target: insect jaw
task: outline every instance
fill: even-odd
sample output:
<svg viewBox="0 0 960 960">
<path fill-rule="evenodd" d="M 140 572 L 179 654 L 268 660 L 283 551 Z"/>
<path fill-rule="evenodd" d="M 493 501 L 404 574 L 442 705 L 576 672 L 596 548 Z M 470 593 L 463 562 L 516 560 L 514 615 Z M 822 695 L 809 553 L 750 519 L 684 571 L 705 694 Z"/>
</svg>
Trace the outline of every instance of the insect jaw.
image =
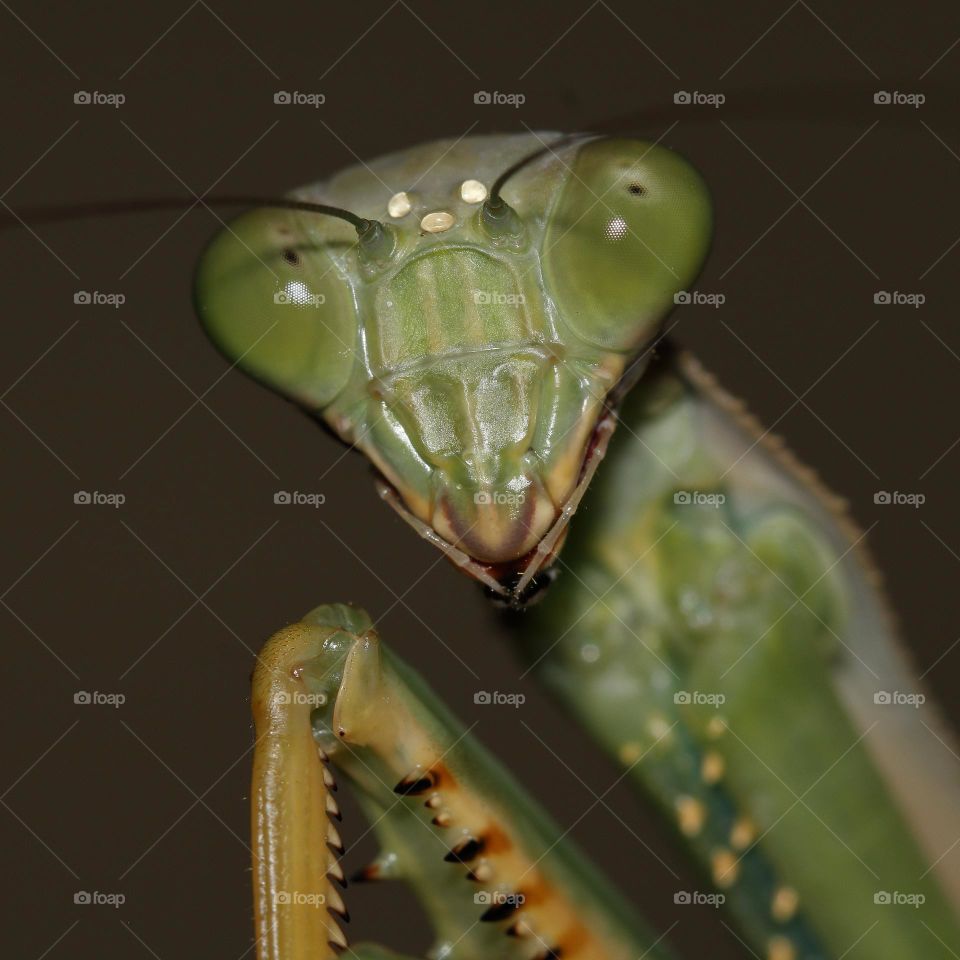
<svg viewBox="0 0 960 960">
<path fill-rule="evenodd" d="M 507 475 L 494 482 L 481 479 L 476 464 L 471 464 L 464 482 L 458 482 L 443 472 L 434 474 L 436 480 L 430 524 L 442 538 L 457 545 L 479 562 L 488 564 L 511 563 L 529 554 L 552 526 L 556 513 L 556 506 L 549 493 L 536 458 L 528 454 L 506 471 Z"/>
<path fill-rule="evenodd" d="M 550 527 L 530 551 L 512 562 L 484 562 L 473 557 L 459 546 L 442 537 L 437 530 L 412 513 L 407 507 L 397 489 L 380 474 L 375 481 L 378 494 L 422 537 L 441 550 L 451 563 L 480 583 L 494 599 L 514 608 L 521 608 L 543 590 L 556 576 L 555 562 L 566 538 L 570 522 L 606 450 L 617 421 L 617 415 L 613 407 L 606 407 L 595 427 L 587 447 L 576 486 Z"/>
</svg>

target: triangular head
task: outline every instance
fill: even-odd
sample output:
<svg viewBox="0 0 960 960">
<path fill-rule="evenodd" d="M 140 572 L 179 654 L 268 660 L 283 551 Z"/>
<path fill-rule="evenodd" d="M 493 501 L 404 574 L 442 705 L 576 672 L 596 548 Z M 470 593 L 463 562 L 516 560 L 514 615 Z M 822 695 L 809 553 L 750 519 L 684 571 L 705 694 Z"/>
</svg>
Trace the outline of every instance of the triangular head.
<svg viewBox="0 0 960 960">
<path fill-rule="evenodd" d="M 665 147 L 637 140 L 526 134 L 476 137 L 427 144 L 347 169 L 327 182 L 295 192 L 296 199 L 345 207 L 363 226 L 298 210 L 258 209 L 234 221 L 211 243 L 198 268 L 195 297 L 204 326 L 222 351 L 238 366 L 323 419 L 344 441 L 363 450 L 378 472 L 381 494 L 454 562 L 501 596 L 514 601 L 530 593 L 560 550 L 568 522 L 612 432 L 618 398 L 645 368 L 665 316 L 697 274 L 710 244 L 711 210 L 707 187 L 692 166 Z"/>
</svg>

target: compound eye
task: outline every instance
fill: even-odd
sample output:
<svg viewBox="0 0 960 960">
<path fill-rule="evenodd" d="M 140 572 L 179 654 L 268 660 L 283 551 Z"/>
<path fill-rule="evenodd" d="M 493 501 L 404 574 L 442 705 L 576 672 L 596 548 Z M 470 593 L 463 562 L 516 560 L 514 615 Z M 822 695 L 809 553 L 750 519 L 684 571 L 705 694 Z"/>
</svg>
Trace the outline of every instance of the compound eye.
<svg viewBox="0 0 960 960">
<path fill-rule="evenodd" d="M 691 165 L 670 150 L 641 141 L 618 139 L 591 141 L 578 149 L 571 172 L 552 211 L 542 250 L 545 283 L 565 322 L 579 337 L 596 346 L 617 351 L 632 351 L 655 334 L 662 318 L 674 304 L 674 294 L 687 288 L 699 271 L 709 245 L 712 218 L 709 195 L 704 182 Z"/>
<path fill-rule="evenodd" d="M 216 236 L 201 258 L 195 280 L 195 298 L 202 325 L 219 349 L 244 371 L 300 403 L 319 410 L 329 403 L 346 384 L 353 366 L 358 323 L 347 284 L 340 277 L 324 244 L 314 241 L 303 227 L 302 216 L 270 208 L 244 214 Z"/>
</svg>

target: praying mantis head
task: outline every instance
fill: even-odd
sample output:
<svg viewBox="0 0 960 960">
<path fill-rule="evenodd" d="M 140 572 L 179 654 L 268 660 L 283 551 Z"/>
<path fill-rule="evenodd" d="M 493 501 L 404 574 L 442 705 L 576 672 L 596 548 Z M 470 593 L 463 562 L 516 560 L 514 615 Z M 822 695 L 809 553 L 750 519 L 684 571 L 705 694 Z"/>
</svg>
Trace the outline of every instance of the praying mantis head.
<svg viewBox="0 0 960 960">
<path fill-rule="evenodd" d="M 476 137 L 428 144 L 348 169 L 324 184 L 296 191 L 299 202 L 337 205 L 333 218 L 305 210 L 258 209 L 241 217 L 215 238 L 199 265 L 195 295 L 203 324 L 224 353 L 243 369 L 321 418 L 342 439 L 363 451 L 377 470 L 380 492 L 411 524 L 493 592 L 512 600 L 530 593 L 561 547 L 568 523 L 613 431 L 617 399 L 648 363 L 663 319 L 700 269 L 710 238 L 711 212 L 707 189 L 694 169 L 670 149 L 640 140 L 526 134 Z"/>
</svg>

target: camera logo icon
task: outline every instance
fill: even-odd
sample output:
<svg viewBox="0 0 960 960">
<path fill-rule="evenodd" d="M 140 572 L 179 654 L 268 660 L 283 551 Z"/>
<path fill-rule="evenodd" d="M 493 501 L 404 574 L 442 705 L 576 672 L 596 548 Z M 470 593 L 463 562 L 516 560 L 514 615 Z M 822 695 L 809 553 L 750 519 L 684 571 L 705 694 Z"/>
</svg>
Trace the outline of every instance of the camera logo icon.
<svg viewBox="0 0 960 960">
<path fill-rule="evenodd" d="M 477 691 L 474 695 L 474 703 L 484 705 L 490 704 L 492 701 L 492 697 L 489 691 Z"/>
<path fill-rule="evenodd" d="M 918 108 L 926 102 L 926 95 L 921 93 L 913 93 L 897 90 L 895 91 L 878 91 L 874 93 L 873 100 L 874 104 L 885 105 L 909 106 Z"/>
<path fill-rule="evenodd" d="M 126 101 L 126 95 L 119 93 L 107 93 L 99 91 L 75 91 L 73 95 L 73 103 L 77 105 L 106 105 L 116 107 L 123 105 Z"/>
<path fill-rule="evenodd" d="M 691 495 L 689 491 L 675 491 L 673 499 L 675 504 L 682 505 L 690 504 L 692 500 Z"/>
<path fill-rule="evenodd" d="M 281 105 L 289 105 L 292 101 L 292 96 L 290 92 L 286 91 L 276 91 L 273 96 L 273 103 Z"/>
<path fill-rule="evenodd" d="M 286 505 L 292 502 L 291 494 L 287 491 L 278 491 L 274 493 L 273 500 L 274 504 Z"/>
<path fill-rule="evenodd" d="M 481 104 L 485 105 L 492 103 L 492 98 L 490 93 L 486 91 L 479 91 L 474 93 L 473 99 L 475 104 Z"/>
<path fill-rule="evenodd" d="M 673 96 L 673 102 L 676 104 L 690 104 L 692 101 L 692 97 L 690 93 L 686 91 L 676 91 Z"/>
</svg>

